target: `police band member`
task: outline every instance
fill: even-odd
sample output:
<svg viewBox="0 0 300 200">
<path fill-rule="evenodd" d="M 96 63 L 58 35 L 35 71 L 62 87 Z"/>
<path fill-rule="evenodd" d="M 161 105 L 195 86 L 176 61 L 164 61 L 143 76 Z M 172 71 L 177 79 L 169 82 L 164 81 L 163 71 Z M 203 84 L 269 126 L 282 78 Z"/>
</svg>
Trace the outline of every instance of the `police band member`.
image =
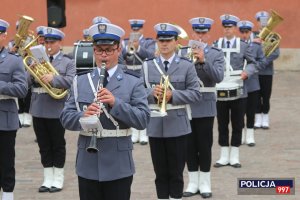
<svg viewBox="0 0 300 200">
<path fill-rule="evenodd" d="M 200 87 L 196 71 L 194 66 L 191 62 L 184 58 L 179 57 L 175 52 L 177 47 L 177 38 L 181 31 L 174 25 L 167 23 L 159 23 L 154 26 L 157 36 L 157 43 L 160 54 L 159 56 L 145 61 L 143 65 L 143 75 L 145 83 L 147 87 L 148 99 L 149 105 L 151 109 L 159 110 L 160 108 L 157 103 L 163 104 L 165 100 L 166 105 L 161 105 L 162 107 L 166 106 L 166 111 L 152 111 L 151 114 L 153 114 L 147 127 L 147 133 L 149 140 L 153 165 L 156 176 L 155 180 L 156 190 L 158 199 L 181 199 L 183 192 L 183 172 L 186 159 L 187 137 L 191 130 L 187 111 L 189 107 L 187 104 L 193 103 L 199 101 L 201 97 L 200 91 Z M 164 89 L 160 82 L 168 83 L 169 77 L 169 87 Z"/>
<path fill-rule="evenodd" d="M 256 62 L 256 67 L 255 65 L 256 70 L 254 74 L 249 78 L 245 80 L 245 84 L 247 88 L 248 95 L 247 99 L 245 117 L 246 115 L 246 125 L 243 129 L 242 134 L 242 144 L 246 143 L 247 145 L 251 147 L 255 146 L 254 131 L 254 127 L 255 111 L 257 107 L 258 97 L 259 92 L 260 88 L 259 85 L 258 72 L 264 68 L 265 63 L 265 59 L 262 47 L 261 42 L 257 41 L 257 40 L 252 33 L 253 26 L 254 26 L 252 22 L 245 20 L 239 21 L 237 25 L 239 29 L 240 35 L 241 40 L 249 44 Z"/>
<path fill-rule="evenodd" d="M 239 161 L 239 147 L 241 143 L 242 130 L 244 126 L 244 116 L 246 105 L 247 90 L 246 89 L 245 84 L 243 84 L 242 92 L 241 96 L 237 96 L 236 100 L 217 101 L 217 113 L 219 137 L 219 144 L 221 147 L 221 153 L 220 158 L 213 167 L 220 167 L 228 165 L 228 164 L 236 168 L 242 167 Z M 224 37 L 219 39 L 216 43 L 219 48 L 222 48 L 226 57 L 226 72 L 234 73 L 240 74 L 240 79 L 245 80 L 253 74 L 255 70 L 255 62 L 250 48 L 248 44 L 242 41 L 237 37 L 235 36 L 237 23 L 240 19 L 238 17 L 231 15 L 223 15 L 220 17 L 224 30 Z M 229 131 L 228 126 L 231 118 L 232 132 L 231 141 L 229 141 Z M 224 80 L 230 80 L 231 76 L 227 77 L 225 75 Z M 228 52 L 225 52 L 227 48 Z"/>
<path fill-rule="evenodd" d="M 49 95 L 45 89 L 32 78 L 29 80 L 29 84 L 32 85 L 32 92 L 30 112 L 33 117 L 33 127 L 36 135 L 41 156 L 41 162 L 44 168 L 44 181 L 42 185 L 39 189 L 39 192 L 57 192 L 63 189 L 64 175 L 64 168 L 66 153 L 66 144 L 64 136 L 65 131 L 59 119 L 59 116 L 63 108 L 66 97 L 59 99 L 55 99 Z M 60 51 L 64 34 L 63 32 L 55 28 L 45 27 L 44 31 L 46 52 L 52 65 L 60 75 L 53 75 L 52 73 L 46 74 L 41 77 L 41 81 L 46 84 L 50 84 L 53 88 L 69 89 L 72 83 L 72 80 L 75 75 L 75 66 L 74 61 Z"/>
<path fill-rule="evenodd" d="M 91 39 L 89 35 L 88 29 L 84 29 L 83 32 L 83 37 L 82 41 L 90 41 Z"/>
<path fill-rule="evenodd" d="M 15 185 L 15 143 L 16 133 L 19 127 L 19 123 L 17 103 L 17 98 L 24 98 L 27 93 L 27 83 L 22 58 L 14 54 L 9 52 L 5 47 L 5 43 L 7 36 L 7 28 L 9 27 L 9 23 L 1 19 L 0 20 L 0 164 L 0 190 L 2 190 L 2 200 L 13 200 L 14 198 L 13 193 Z"/>
<path fill-rule="evenodd" d="M 209 34 L 211 27 L 214 21 L 212 19 L 203 17 L 197 17 L 189 20 L 189 21 L 193 29 L 193 36 L 194 40 L 204 43 L 204 48 L 197 49 L 185 48 L 180 51 L 185 57 L 191 57 L 187 54 L 189 50 L 194 55 L 192 56 L 196 61 L 195 66 L 198 76 L 202 83 L 201 86 L 202 97 L 200 101 L 191 104 L 192 116 L 191 125 L 192 133 L 188 135 L 187 162 L 189 182 L 185 192 L 183 194 L 184 197 L 189 197 L 195 195 L 200 191 L 201 196 L 204 198 L 208 198 L 212 196 L 211 189 L 211 179 L 210 175 L 211 161 L 211 152 L 213 141 L 213 129 L 214 117 L 217 113 L 216 108 L 216 104 L 215 85 L 223 80 L 224 74 L 224 68 L 225 64 L 223 52 L 219 49 L 211 46 L 207 44 L 210 35 Z"/>
<path fill-rule="evenodd" d="M 147 58 L 153 58 L 155 51 L 155 41 L 151 38 L 145 38 L 143 34 L 143 27 L 146 20 L 138 19 L 130 19 L 129 21 L 132 31 L 129 38 L 123 40 L 122 45 L 122 53 L 123 59 L 127 69 L 135 70 L 139 75 L 142 67 L 142 62 Z M 142 146 L 148 143 L 148 138 L 146 134 L 146 130 L 139 131 L 133 128 L 132 129 L 132 142 L 135 143 L 139 142 Z"/>
<path fill-rule="evenodd" d="M 255 117 L 255 122 L 254 126 L 255 128 L 259 128 L 268 129 L 269 127 L 269 122 L 270 100 L 272 91 L 272 87 L 274 71 L 274 67 L 273 61 L 277 59 L 279 57 L 280 53 L 279 46 L 274 52 L 269 55 L 271 56 L 266 57 L 266 61 L 265 65 L 264 70 L 259 71 L 259 76 L 260 90 L 258 100 L 258 104 Z M 259 22 L 260 26 L 260 30 L 261 30 L 267 25 L 266 21 L 268 21 L 269 17 L 269 13 L 265 11 L 261 11 L 257 13 L 256 14 L 256 20 Z"/>
<path fill-rule="evenodd" d="M 47 27 L 43 26 L 38 26 L 36 29 L 36 33 L 38 37 L 37 42 L 38 44 L 43 45 L 45 44 L 44 29 Z"/>
<path fill-rule="evenodd" d="M 118 58 L 121 53 L 121 48 L 120 44 L 121 38 L 124 34 L 124 30 L 115 24 L 100 23 L 90 27 L 89 32 L 93 40 L 94 54 L 98 68 L 87 74 L 75 77 L 70 93 L 70 97 L 66 103 L 60 118 L 65 128 L 72 130 L 81 131 L 78 140 L 78 150 L 76 164 L 76 172 L 78 176 L 80 200 L 85 200 L 130 200 L 130 190 L 135 170 L 132 154 L 133 147 L 129 128 L 133 127 L 139 130 L 145 129 L 150 117 L 150 113 L 147 102 L 147 98 L 143 82 L 135 72 L 125 69 L 125 66 L 118 64 Z M 90 134 L 84 131 L 78 120 L 93 116 L 100 113 L 100 121 L 104 130 L 98 132 L 96 144 L 99 151 L 96 153 L 89 153 L 86 150 L 91 140 Z M 103 84 L 104 88 L 98 90 L 98 85 L 102 62 L 106 64 L 106 74 Z M 98 104 L 94 102 L 94 97 L 106 107 L 101 109 Z"/>
</svg>

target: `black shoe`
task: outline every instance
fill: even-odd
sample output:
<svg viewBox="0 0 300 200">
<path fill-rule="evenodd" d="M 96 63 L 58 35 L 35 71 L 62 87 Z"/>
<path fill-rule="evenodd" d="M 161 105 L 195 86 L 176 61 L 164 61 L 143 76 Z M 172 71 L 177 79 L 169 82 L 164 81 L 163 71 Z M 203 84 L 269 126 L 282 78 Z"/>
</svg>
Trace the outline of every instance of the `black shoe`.
<svg viewBox="0 0 300 200">
<path fill-rule="evenodd" d="M 224 165 L 219 163 L 215 163 L 213 166 L 216 168 L 218 168 L 223 167 L 228 165 L 229 164 Z"/>
<path fill-rule="evenodd" d="M 149 142 L 142 141 L 141 140 L 140 145 L 147 145 L 148 143 Z"/>
<path fill-rule="evenodd" d="M 270 128 L 267 126 L 262 126 L 262 129 L 266 130 Z"/>
<path fill-rule="evenodd" d="M 201 193 L 200 196 L 201 194 L 202 198 L 211 198 L 212 197 L 212 193 Z"/>
<path fill-rule="evenodd" d="M 57 188 L 53 186 L 52 186 L 49 191 L 51 193 L 59 192 L 63 189 L 61 188 Z"/>
<path fill-rule="evenodd" d="M 38 191 L 41 193 L 45 192 L 49 192 L 49 188 L 45 186 L 41 186 Z"/>
<path fill-rule="evenodd" d="M 200 193 L 198 190 L 196 193 L 188 192 L 183 192 L 183 197 L 191 197 L 196 195 Z"/>
<path fill-rule="evenodd" d="M 230 165 L 232 164 L 229 165 L 235 168 L 241 168 L 241 164 L 239 163 L 237 163 L 235 164 Z"/>
</svg>

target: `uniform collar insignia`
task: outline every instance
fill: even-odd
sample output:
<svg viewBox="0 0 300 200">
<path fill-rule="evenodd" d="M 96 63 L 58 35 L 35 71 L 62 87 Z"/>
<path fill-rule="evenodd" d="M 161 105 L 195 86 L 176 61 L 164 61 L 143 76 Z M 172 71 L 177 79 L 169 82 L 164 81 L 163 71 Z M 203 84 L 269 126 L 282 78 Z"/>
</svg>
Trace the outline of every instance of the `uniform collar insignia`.
<svg viewBox="0 0 300 200">
<path fill-rule="evenodd" d="M 6 53 L 2 53 L 4 54 L 1 54 L 1 58 L 5 58 L 6 57 Z"/>
<path fill-rule="evenodd" d="M 208 53 L 208 49 L 207 46 L 204 50 L 205 53 Z"/>
<path fill-rule="evenodd" d="M 116 77 L 118 81 L 122 80 L 123 78 L 122 74 L 118 74 Z"/>
<path fill-rule="evenodd" d="M 176 63 L 179 63 L 180 58 L 178 57 L 176 57 L 175 60 Z"/>
<path fill-rule="evenodd" d="M 157 63 L 161 62 L 160 61 L 159 57 L 157 57 L 156 60 Z"/>
</svg>

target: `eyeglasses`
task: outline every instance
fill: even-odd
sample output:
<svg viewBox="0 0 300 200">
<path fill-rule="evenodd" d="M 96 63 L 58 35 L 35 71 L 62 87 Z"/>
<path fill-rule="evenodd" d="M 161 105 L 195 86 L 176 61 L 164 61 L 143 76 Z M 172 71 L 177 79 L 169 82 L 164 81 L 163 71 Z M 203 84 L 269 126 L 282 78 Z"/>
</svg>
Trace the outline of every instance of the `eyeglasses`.
<svg viewBox="0 0 300 200">
<path fill-rule="evenodd" d="M 99 49 L 95 48 L 95 50 L 94 50 L 96 55 L 101 55 L 105 52 L 106 55 L 113 55 L 115 50 L 119 49 L 118 48 L 112 49 L 113 48 L 109 49 Z"/>
<path fill-rule="evenodd" d="M 246 34 L 250 32 L 251 31 L 240 31 L 241 34 Z"/>
</svg>

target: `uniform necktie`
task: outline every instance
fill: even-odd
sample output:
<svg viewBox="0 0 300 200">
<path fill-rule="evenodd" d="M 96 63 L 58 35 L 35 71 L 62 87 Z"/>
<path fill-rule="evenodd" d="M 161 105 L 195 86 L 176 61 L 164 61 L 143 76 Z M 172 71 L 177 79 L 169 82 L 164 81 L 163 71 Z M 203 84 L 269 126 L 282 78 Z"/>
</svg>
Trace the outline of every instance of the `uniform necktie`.
<svg viewBox="0 0 300 200">
<path fill-rule="evenodd" d="M 168 61 L 164 61 L 164 66 L 166 73 L 168 70 L 168 66 L 169 62 Z"/>
<path fill-rule="evenodd" d="M 106 70 L 105 73 L 105 74 L 103 82 L 103 87 L 106 87 L 107 83 L 108 85 L 108 80 L 109 74 Z"/>
<path fill-rule="evenodd" d="M 52 62 L 54 58 L 55 57 L 51 56 L 49 58 L 50 63 L 52 63 Z"/>
<path fill-rule="evenodd" d="M 227 41 L 227 48 L 230 48 L 230 41 Z"/>
</svg>

